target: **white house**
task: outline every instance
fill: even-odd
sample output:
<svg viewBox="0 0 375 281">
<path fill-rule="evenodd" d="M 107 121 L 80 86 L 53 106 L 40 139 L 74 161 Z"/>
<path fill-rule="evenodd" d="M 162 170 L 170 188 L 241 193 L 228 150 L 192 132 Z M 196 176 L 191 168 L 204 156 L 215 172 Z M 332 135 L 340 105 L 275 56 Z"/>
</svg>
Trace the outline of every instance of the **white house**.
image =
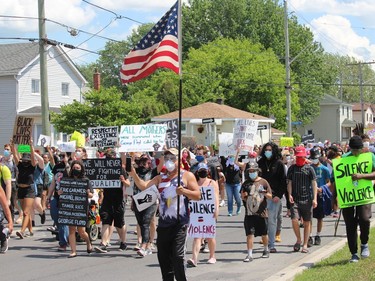
<svg viewBox="0 0 375 281">
<path fill-rule="evenodd" d="M 364 113 L 364 127 L 366 128 L 373 125 L 374 121 L 374 109 L 372 105 L 368 103 L 364 103 L 363 105 Z M 352 108 L 353 114 L 353 120 L 354 120 L 359 123 L 362 123 L 362 110 L 361 103 L 356 103 L 354 104 L 353 105 L 353 110 Z"/>
<path fill-rule="evenodd" d="M 40 77 L 39 42 L 35 43 L 0 44 L 0 96 L 1 100 L 0 105 L 0 145 L 8 143 L 12 135 L 14 126 L 14 122 L 17 116 L 34 117 L 33 137 L 36 141 L 41 133 L 41 110 Z M 82 91 L 87 82 L 66 53 L 58 46 L 48 46 L 47 60 L 49 111 L 59 112 L 61 105 L 72 103 L 74 100 L 81 101 L 82 95 Z M 64 136 L 59 133 L 51 126 L 51 135 L 53 144 Z"/>
</svg>

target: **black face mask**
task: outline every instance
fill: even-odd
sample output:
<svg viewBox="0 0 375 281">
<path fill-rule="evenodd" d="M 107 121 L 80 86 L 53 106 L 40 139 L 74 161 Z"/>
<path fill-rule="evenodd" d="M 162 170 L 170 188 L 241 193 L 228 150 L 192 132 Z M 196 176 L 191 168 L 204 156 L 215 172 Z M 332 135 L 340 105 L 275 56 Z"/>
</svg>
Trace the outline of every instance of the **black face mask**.
<svg viewBox="0 0 375 281">
<path fill-rule="evenodd" d="M 199 178 L 206 178 L 208 175 L 208 170 L 202 169 L 203 170 L 199 170 L 197 174 L 198 174 Z"/>
<path fill-rule="evenodd" d="M 149 168 L 145 168 L 147 167 L 140 166 L 139 168 L 138 166 L 138 170 L 137 168 L 139 174 L 143 175 L 148 173 L 151 169 Z"/>
<path fill-rule="evenodd" d="M 79 170 L 73 169 L 72 171 L 72 175 L 77 177 L 81 175 L 81 170 Z"/>
</svg>

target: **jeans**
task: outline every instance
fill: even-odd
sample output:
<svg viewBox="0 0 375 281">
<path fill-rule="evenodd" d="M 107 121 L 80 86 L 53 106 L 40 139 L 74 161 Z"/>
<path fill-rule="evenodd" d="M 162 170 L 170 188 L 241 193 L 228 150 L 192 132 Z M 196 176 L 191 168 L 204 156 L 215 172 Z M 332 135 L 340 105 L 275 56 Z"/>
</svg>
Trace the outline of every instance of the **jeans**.
<svg viewBox="0 0 375 281">
<path fill-rule="evenodd" d="M 52 196 L 50 203 L 50 211 L 51 217 L 53 220 L 58 230 L 59 241 L 59 245 L 62 247 L 67 246 L 68 242 L 68 238 L 69 234 L 68 227 L 67 225 L 59 225 L 58 222 L 58 201 L 53 197 Z"/>
<path fill-rule="evenodd" d="M 267 199 L 268 219 L 268 231 L 269 245 L 268 245 L 270 249 L 275 248 L 275 238 L 276 234 L 278 217 L 281 204 L 281 200 L 280 200 L 276 203 L 271 199 Z"/>
<path fill-rule="evenodd" d="M 241 210 L 241 203 L 240 190 L 241 186 L 240 183 L 236 184 L 229 184 L 227 183 L 225 184 L 227 196 L 228 209 L 228 213 L 231 214 L 233 213 L 233 195 L 235 199 L 237 206 L 237 212 L 238 214 Z"/>
<path fill-rule="evenodd" d="M 174 281 L 175 279 L 178 281 L 186 281 L 185 264 L 186 241 L 187 237 L 187 225 L 177 225 L 173 226 L 164 228 L 158 227 L 157 232 L 157 246 L 158 250 L 157 254 L 162 276 L 162 281 Z"/>
<path fill-rule="evenodd" d="M 150 239 L 150 225 L 151 221 L 155 214 L 157 206 L 157 204 L 155 203 L 146 209 L 140 212 L 138 211 L 136 207 L 134 209 L 137 222 L 140 227 L 142 239 L 142 244 L 145 244 L 151 242 Z"/>
</svg>

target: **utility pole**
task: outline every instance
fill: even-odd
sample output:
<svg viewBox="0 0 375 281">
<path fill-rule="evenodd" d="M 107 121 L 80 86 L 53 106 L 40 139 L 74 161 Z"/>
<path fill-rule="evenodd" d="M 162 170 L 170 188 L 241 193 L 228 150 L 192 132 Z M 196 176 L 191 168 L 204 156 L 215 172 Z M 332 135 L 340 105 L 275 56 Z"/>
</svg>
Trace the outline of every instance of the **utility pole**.
<svg viewBox="0 0 375 281">
<path fill-rule="evenodd" d="M 39 28 L 39 45 L 40 67 L 40 72 L 41 94 L 41 104 L 42 126 L 42 134 L 45 135 L 50 136 L 51 134 L 49 116 L 49 108 L 48 89 L 47 66 L 46 42 L 45 19 L 45 13 L 44 0 L 38 0 L 38 6 Z"/>
<path fill-rule="evenodd" d="M 288 22 L 288 17 L 287 0 L 284 0 L 284 11 L 285 19 L 284 17 L 285 38 L 285 56 L 286 78 L 285 88 L 286 92 L 286 100 L 287 114 L 286 118 L 287 122 L 287 135 L 288 137 L 292 137 L 292 124 L 291 103 L 291 95 L 290 74 L 290 68 L 289 47 L 289 43 Z"/>
</svg>

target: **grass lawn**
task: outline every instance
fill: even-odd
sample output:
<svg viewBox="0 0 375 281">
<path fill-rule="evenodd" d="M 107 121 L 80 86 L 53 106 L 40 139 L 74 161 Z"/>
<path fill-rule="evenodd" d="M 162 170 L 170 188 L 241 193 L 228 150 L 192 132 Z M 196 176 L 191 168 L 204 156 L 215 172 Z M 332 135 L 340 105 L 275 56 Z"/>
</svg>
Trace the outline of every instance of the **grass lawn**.
<svg viewBox="0 0 375 281">
<path fill-rule="evenodd" d="M 375 228 L 371 228 L 370 233 L 369 247 L 370 249 L 370 257 L 366 259 L 362 259 L 357 263 L 348 263 L 351 256 L 347 245 L 342 249 L 336 252 L 328 258 L 318 263 L 310 269 L 304 271 L 300 274 L 296 276 L 295 281 L 317 281 L 332 280 L 346 281 L 344 280 L 353 281 L 366 281 L 375 280 Z M 359 256 L 360 254 L 360 241 L 359 243 Z"/>
</svg>

